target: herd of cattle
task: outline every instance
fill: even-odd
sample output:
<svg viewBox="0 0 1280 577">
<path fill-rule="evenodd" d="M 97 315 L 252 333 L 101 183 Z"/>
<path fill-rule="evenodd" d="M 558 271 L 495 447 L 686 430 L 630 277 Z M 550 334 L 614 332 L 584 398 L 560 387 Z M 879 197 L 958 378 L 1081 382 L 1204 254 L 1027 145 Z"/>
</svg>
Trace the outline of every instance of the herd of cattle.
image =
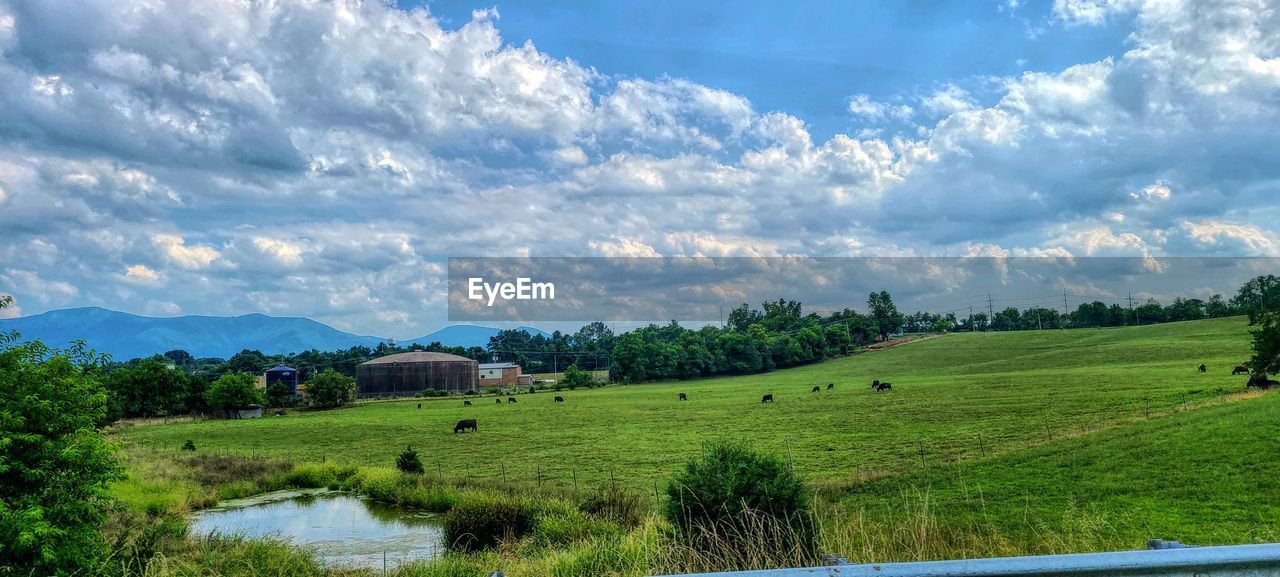
<svg viewBox="0 0 1280 577">
<path fill-rule="evenodd" d="M 454 433 L 465 432 L 469 431 L 474 432 L 478 430 L 476 419 L 462 419 L 454 426 Z M 892 390 L 892 383 L 872 380 L 871 387 L 874 391 L 883 392 Z M 774 395 L 770 393 L 762 396 L 761 403 L 774 403 Z M 688 401 L 688 395 L 681 391 L 678 395 L 678 401 Z M 811 388 L 811 393 L 820 393 L 822 389 L 821 385 L 816 385 Z M 554 396 L 553 403 L 564 403 L 565 399 L 560 396 Z M 517 398 L 508 396 L 505 401 L 509 404 L 516 403 Z M 835 383 L 828 383 L 825 388 L 829 391 L 835 388 Z M 468 407 L 472 406 L 471 400 L 464 400 L 464 406 Z M 504 404 L 502 398 L 495 398 L 495 404 Z M 417 408 L 421 410 L 422 404 L 418 403 Z"/>
<path fill-rule="evenodd" d="M 1243 364 L 1238 364 L 1233 367 L 1231 374 L 1232 376 L 1241 375 L 1248 375 L 1249 377 L 1246 383 L 1246 389 L 1253 387 L 1261 389 L 1267 389 L 1280 383 L 1269 379 L 1268 375 L 1264 372 L 1256 373 L 1252 373 L 1247 365 Z M 1200 373 L 1205 373 L 1209 370 L 1205 364 L 1201 363 L 1197 368 Z"/>
</svg>

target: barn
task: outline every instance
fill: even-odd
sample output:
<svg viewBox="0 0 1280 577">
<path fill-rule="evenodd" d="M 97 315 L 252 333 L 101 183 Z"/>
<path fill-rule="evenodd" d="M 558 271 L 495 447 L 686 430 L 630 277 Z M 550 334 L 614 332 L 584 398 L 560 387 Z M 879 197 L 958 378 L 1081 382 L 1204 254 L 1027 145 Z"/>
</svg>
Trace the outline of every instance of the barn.
<svg viewBox="0 0 1280 577">
<path fill-rule="evenodd" d="M 413 396 L 430 389 L 455 393 L 477 390 L 478 362 L 468 358 L 444 353 L 416 351 L 389 355 L 368 361 L 357 366 L 356 373 L 359 396 L 363 398 L 387 396 Z"/>
</svg>

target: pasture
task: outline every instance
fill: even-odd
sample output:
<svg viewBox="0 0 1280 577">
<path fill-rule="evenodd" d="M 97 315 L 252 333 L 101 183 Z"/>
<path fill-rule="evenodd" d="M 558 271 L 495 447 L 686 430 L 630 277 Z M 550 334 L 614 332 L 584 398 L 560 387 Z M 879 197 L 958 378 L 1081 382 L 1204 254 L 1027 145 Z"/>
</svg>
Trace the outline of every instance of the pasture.
<svg viewBox="0 0 1280 577">
<path fill-rule="evenodd" d="M 952 335 L 787 370 L 744 376 L 518 395 L 518 404 L 495 403 L 489 395 L 464 408 L 462 399 L 416 399 L 242 421 L 207 421 L 129 427 L 114 433 L 124 443 L 174 451 L 190 438 L 201 451 L 279 456 L 298 461 L 328 461 L 361 466 L 391 466 L 397 453 L 409 445 L 419 451 L 429 472 L 460 478 L 537 482 L 565 487 L 613 482 L 650 492 L 700 449 L 703 439 L 730 438 L 788 457 L 807 478 L 819 484 L 902 475 L 928 476 L 938 464 L 975 460 L 996 464 L 1039 446 L 1064 446 L 1075 438 L 1148 425 L 1182 412 L 1210 411 L 1244 390 L 1245 376 L 1230 376 L 1231 367 L 1249 357 L 1246 320 L 1241 317 L 1140 327 Z M 454 426 L 461 419 L 476 419 L 478 431 L 454 434 Z M 873 379 L 893 382 L 893 391 L 877 393 L 869 385 Z M 761 404 L 762 394 L 773 394 L 777 402 Z M 1201 362 L 1209 365 L 1206 374 L 1196 371 Z"/>
</svg>

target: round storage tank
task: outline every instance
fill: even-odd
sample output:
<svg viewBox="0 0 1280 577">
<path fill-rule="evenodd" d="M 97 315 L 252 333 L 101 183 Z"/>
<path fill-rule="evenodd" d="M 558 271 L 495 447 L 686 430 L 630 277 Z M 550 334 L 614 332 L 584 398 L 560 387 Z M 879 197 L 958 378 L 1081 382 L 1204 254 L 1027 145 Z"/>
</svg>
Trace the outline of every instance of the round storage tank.
<svg viewBox="0 0 1280 577">
<path fill-rule="evenodd" d="M 408 352 L 380 357 L 356 366 L 356 375 L 360 397 L 399 396 L 413 396 L 429 389 L 458 393 L 477 389 L 478 373 L 478 361 L 447 353 L 427 352 Z"/>
</svg>

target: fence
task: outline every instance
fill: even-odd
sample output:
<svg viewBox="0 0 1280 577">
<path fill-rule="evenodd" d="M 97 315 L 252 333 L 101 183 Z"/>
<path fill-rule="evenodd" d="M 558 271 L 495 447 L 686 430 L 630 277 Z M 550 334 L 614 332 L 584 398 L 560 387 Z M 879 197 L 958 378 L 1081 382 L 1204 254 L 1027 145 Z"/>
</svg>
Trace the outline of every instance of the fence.
<svg viewBox="0 0 1280 577">
<path fill-rule="evenodd" d="M 921 562 L 851 565 L 841 564 L 824 567 L 796 568 L 688 575 L 682 577 L 1030 577 L 1272 577 L 1280 574 L 1280 543 L 1269 544 L 1204 547 L 1187 547 L 1165 542 L 1153 542 L 1154 549 L 1135 551 Z"/>
</svg>

